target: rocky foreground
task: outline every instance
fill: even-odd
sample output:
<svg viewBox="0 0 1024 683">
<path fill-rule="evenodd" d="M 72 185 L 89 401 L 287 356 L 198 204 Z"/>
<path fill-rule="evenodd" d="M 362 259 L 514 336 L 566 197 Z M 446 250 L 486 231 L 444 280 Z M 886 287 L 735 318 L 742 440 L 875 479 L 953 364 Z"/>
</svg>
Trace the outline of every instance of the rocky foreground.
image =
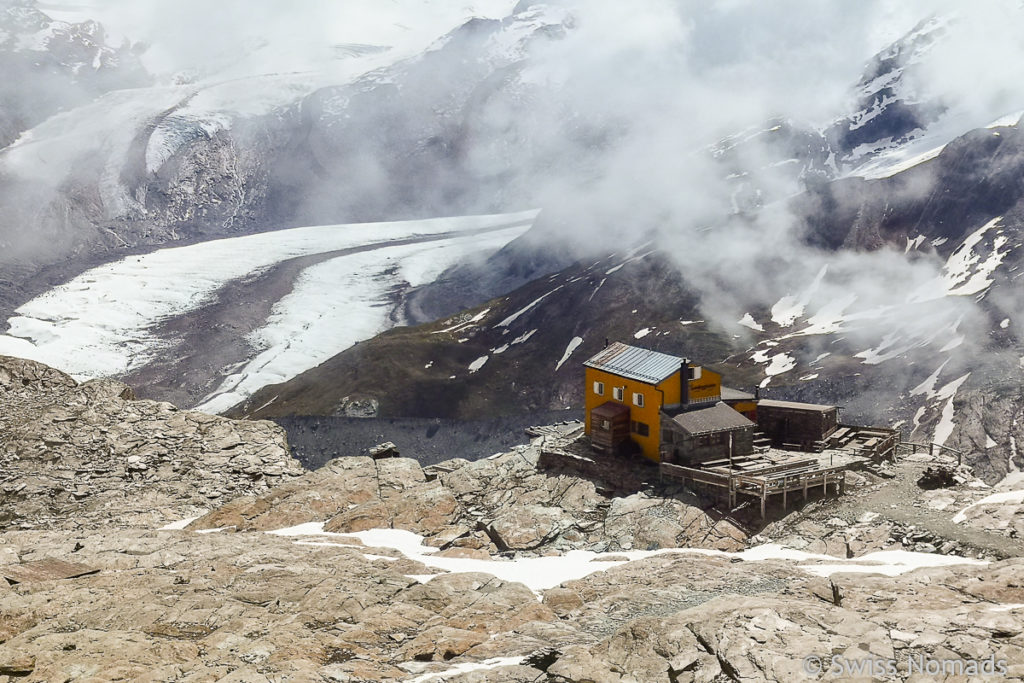
<svg viewBox="0 0 1024 683">
<path fill-rule="evenodd" d="M 1024 680 L 1024 563 L 1007 526 L 992 536 L 1007 543 L 993 548 L 921 535 L 880 508 L 873 518 L 862 510 L 890 487 L 868 472 L 844 501 L 816 501 L 764 528 L 706 511 L 691 491 L 662 489 L 644 468 L 625 466 L 586 473 L 542 462 L 543 439 L 476 463 L 457 459 L 426 470 L 410 459 L 337 458 L 315 472 L 302 473 L 275 426 L 206 416 L 132 398 L 126 387 L 110 382 L 81 384 L 41 365 L 0 358 L 0 491 L 0 682 L 14 681 L 630 681 L 784 681 L 809 679 L 807 656 L 847 661 L 892 660 L 901 668 L 890 680 L 990 680 L 980 676 L 909 675 L 907 662 L 1004 660 L 1008 680 Z M 940 506 L 942 492 L 928 492 L 924 508 L 951 518 Z M 965 487 L 949 493 L 956 505 L 982 497 Z"/>
</svg>

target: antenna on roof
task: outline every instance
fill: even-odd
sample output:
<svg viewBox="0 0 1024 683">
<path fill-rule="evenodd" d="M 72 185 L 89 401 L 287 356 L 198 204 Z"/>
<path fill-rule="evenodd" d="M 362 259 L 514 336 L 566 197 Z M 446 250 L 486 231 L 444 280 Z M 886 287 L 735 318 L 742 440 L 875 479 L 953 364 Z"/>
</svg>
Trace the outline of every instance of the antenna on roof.
<svg viewBox="0 0 1024 683">
<path fill-rule="evenodd" d="M 606 349 L 609 345 L 609 339 L 607 338 L 605 338 L 604 346 Z"/>
</svg>

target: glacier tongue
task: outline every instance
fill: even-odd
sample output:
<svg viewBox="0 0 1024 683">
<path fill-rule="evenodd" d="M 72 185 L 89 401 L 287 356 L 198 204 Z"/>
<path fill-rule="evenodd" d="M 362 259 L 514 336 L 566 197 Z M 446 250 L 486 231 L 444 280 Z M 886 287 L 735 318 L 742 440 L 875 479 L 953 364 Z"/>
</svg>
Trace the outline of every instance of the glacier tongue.
<svg viewBox="0 0 1024 683">
<path fill-rule="evenodd" d="M 537 212 L 382 223 L 320 226 L 283 230 L 160 250 L 97 267 L 23 305 L 9 322 L 9 333 L 0 336 L 0 353 L 22 356 L 52 365 L 79 377 L 117 377 L 148 364 L 169 343 L 153 331 L 162 320 L 199 310 L 214 300 L 219 290 L 231 281 L 264 271 L 290 258 L 358 249 L 304 270 L 290 294 L 278 301 L 266 323 L 248 339 L 256 354 L 240 368 L 229 370 L 222 386 L 204 402 L 207 409 L 226 409 L 234 398 L 247 396 L 265 383 L 282 381 L 319 363 L 354 343 L 391 326 L 390 314 L 397 304 L 390 296 L 395 289 L 429 283 L 444 269 L 471 254 L 486 254 L 503 246 L 531 226 Z M 401 240 L 422 240 L 415 243 L 395 243 Z"/>
</svg>

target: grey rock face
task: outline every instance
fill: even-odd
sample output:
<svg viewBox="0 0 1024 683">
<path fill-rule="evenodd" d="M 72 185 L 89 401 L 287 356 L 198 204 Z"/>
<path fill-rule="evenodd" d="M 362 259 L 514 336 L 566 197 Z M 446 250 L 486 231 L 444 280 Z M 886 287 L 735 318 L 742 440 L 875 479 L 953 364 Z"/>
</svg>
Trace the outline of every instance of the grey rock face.
<svg viewBox="0 0 1024 683">
<path fill-rule="evenodd" d="M 219 499 L 266 491 L 271 485 L 302 474 L 303 468 L 290 456 L 283 431 L 273 423 L 238 421 L 180 410 L 167 403 L 136 401 L 130 388 L 113 380 L 95 380 L 80 385 L 64 374 L 34 362 L 0 356 L 0 511 L 0 528 L 81 527 L 108 523 L 112 518 L 125 525 L 155 525 L 180 518 L 182 509 L 207 509 Z"/>
</svg>

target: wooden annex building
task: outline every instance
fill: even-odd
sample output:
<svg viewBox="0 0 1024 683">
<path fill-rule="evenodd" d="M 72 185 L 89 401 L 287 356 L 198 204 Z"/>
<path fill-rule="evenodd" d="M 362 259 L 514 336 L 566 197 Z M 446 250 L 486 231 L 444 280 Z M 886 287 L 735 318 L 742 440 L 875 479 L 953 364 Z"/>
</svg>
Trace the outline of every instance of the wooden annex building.
<svg viewBox="0 0 1024 683">
<path fill-rule="evenodd" d="M 724 490 L 733 506 L 740 495 L 759 496 L 763 515 L 768 496 L 780 494 L 785 504 L 790 492 L 806 494 L 817 487 L 827 492 L 830 486 L 841 493 L 846 466 L 856 460 L 892 458 L 899 440 L 896 430 L 840 425 L 836 406 L 769 400 L 722 386 L 721 375 L 688 359 L 615 342 L 585 362 L 585 430 L 595 451 L 611 454 L 637 453 L 659 464 L 662 476 Z"/>
</svg>

